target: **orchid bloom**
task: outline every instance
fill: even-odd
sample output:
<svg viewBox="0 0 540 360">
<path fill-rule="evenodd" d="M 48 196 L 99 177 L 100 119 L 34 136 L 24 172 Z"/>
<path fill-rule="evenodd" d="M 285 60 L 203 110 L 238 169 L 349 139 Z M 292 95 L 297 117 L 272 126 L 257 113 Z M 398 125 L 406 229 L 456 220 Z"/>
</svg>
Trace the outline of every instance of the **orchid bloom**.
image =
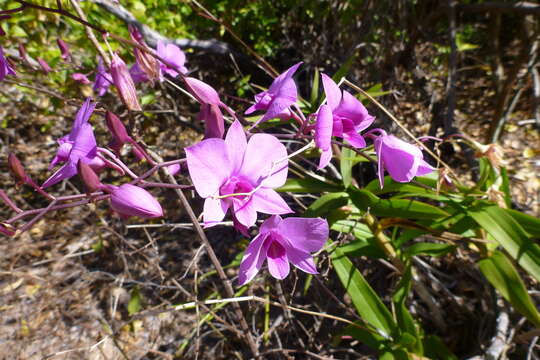
<svg viewBox="0 0 540 360">
<path fill-rule="evenodd" d="M 4 55 L 3 50 L 0 46 L 0 81 L 4 80 L 4 78 L 8 75 L 16 75 L 15 71 L 13 69 L 9 63 L 6 57 Z"/>
<path fill-rule="evenodd" d="M 71 76 L 72 79 L 82 84 L 88 84 L 92 83 L 90 81 L 85 74 L 81 73 L 73 73 Z"/>
<path fill-rule="evenodd" d="M 159 203 L 149 192 L 142 188 L 131 184 L 124 184 L 118 187 L 110 185 L 108 186 L 111 193 L 111 208 L 125 218 L 132 216 L 136 216 L 144 218 L 153 218 L 163 216 L 163 211 L 161 206 Z"/>
<path fill-rule="evenodd" d="M 188 71 L 185 66 L 186 57 L 184 52 L 177 46 L 171 43 L 166 43 L 161 40 L 159 40 L 157 44 L 157 54 L 162 58 L 176 67 L 172 68 L 165 64 L 161 62 L 159 63 L 160 71 L 160 79 L 163 79 L 163 73 L 166 73 L 172 77 L 177 77 L 179 73 L 186 74 Z"/>
<path fill-rule="evenodd" d="M 102 168 L 107 164 L 97 155 L 97 146 L 92 127 L 88 122 L 96 105 L 91 100 L 91 98 L 87 98 L 83 105 L 76 115 L 74 124 L 70 133 L 62 138 L 58 139 L 59 148 L 49 167 L 50 171 L 56 164 L 65 162 L 66 163 L 41 185 L 44 188 L 55 184 L 64 179 L 69 178 L 77 174 L 77 163 L 80 160 L 89 165 L 96 171 Z"/>
<path fill-rule="evenodd" d="M 289 262 L 299 269 L 307 273 L 314 274 L 318 273 L 311 254 L 321 249 L 328 238 L 329 228 L 326 220 L 319 218 L 302 218 L 292 217 L 284 219 L 276 215 L 269 218 L 261 225 L 259 234 L 251 241 L 246 250 L 239 269 L 239 284 L 242 285 L 252 280 L 259 271 L 266 260 L 270 274 L 277 279 L 284 279 L 289 274 L 290 268 Z"/>
<path fill-rule="evenodd" d="M 258 212 L 275 215 L 293 212 L 288 205 L 274 189 L 280 187 L 285 183 L 288 171 L 287 152 L 285 146 L 274 136 L 267 134 L 255 134 L 247 141 L 243 128 L 239 122 L 235 121 L 229 129 L 224 140 L 216 138 L 207 139 L 185 149 L 189 173 L 198 194 L 205 199 L 203 214 L 204 221 L 206 226 L 211 226 L 223 220 L 228 209 L 231 209 L 235 223 L 239 229 L 243 231 L 255 224 Z"/>
<path fill-rule="evenodd" d="M 410 182 L 413 177 L 425 175 L 430 173 L 435 169 L 431 166 L 423 159 L 423 155 L 421 149 L 414 145 L 399 139 L 392 135 L 387 135 L 384 130 L 377 129 L 381 135 L 375 138 L 374 145 L 378 158 L 378 175 L 381 189 L 384 185 L 384 170 L 386 169 L 392 179 L 398 182 Z"/>
<path fill-rule="evenodd" d="M 362 148 L 366 146 L 365 140 L 359 133 L 367 128 L 372 124 L 374 117 L 370 115 L 362 103 L 347 91 L 341 91 L 335 82 L 325 74 L 321 74 L 325 93 L 327 100 L 327 105 L 321 106 L 317 115 L 315 130 L 315 136 L 316 144 L 322 151 L 321 158 L 319 164 L 319 169 L 324 168 L 330 161 L 332 156 L 331 139 L 332 136 L 341 137 L 347 141 L 356 148 Z"/>
<path fill-rule="evenodd" d="M 103 96 L 107 91 L 109 87 L 113 82 L 112 76 L 107 70 L 103 63 L 101 56 L 98 60 L 98 65 L 96 69 L 96 73 L 94 81 L 93 90 L 97 92 L 98 96 Z"/>
<path fill-rule="evenodd" d="M 296 85 L 292 77 L 302 62 L 299 62 L 274 79 L 269 89 L 255 95 L 255 104 L 248 108 L 244 113 L 247 115 L 260 110 L 266 110 L 266 112 L 253 126 L 273 118 L 286 118 L 290 116 L 290 112 L 289 107 L 297 101 L 297 90 Z"/>
<path fill-rule="evenodd" d="M 201 107 L 197 120 L 205 122 L 205 138 L 222 138 L 225 130 L 224 127 L 224 122 L 222 113 L 219 107 L 221 103 L 219 96 L 216 90 L 209 85 L 200 80 L 190 77 L 185 78 L 186 85 L 191 94 L 200 102 Z"/>
</svg>

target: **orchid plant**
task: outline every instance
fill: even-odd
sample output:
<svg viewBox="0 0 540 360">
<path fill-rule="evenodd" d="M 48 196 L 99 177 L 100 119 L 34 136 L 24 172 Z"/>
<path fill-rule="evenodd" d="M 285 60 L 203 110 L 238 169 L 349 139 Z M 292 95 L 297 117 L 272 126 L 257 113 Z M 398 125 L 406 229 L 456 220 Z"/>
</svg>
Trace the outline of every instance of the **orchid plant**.
<svg viewBox="0 0 540 360">
<path fill-rule="evenodd" d="M 365 320 L 365 334 L 354 333 L 361 341 L 370 336 L 380 342 L 380 352 L 402 352 L 423 356 L 427 338 L 404 304 L 412 282 L 413 256 L 420 253 L 400 249 L 398 243 L 419 235 L 455 231 L 451 216 L 465 216 L 495 238 L 499 233 L 486 218 L 491 216 L 504 218 L 506 222 L 527 228 L 514 233 L 524 242 L 527 232 L 538 233 L 537 223 L 527 218 L 521 224 L 513 212 L 494 209 L 491 203 L 479 202 L 479 189 L 473 188 L 456 195 L 445 192 L 444 186 L 464 187 L 451 174 L 452 170 L 420 142 L 410 143 L 380 128 L 368 129 L 377 121 L 362 101 L 365 97 L 378 106 L 378 102 L 351 83 L 322 74 L 322 101 L 313 98 L 309 107 L 300 95 L 294 76 L 304 70 L 300 61 L 275 77 L 268 89 L 255 95 L 254 103 L 243 112 L 245 118 L 225 103 L 218 90 L 188 73 L 185 53 L 176 45 L 159 41 L 155 50 L 149 47 L 137 28 L 129 28 L 131 39 L 122 42 L 134 46 L 134 62 L 129 68 L 120 55 L 109 48 L 109 60 L 102 53 L 94 65 L 93 95 L 82 100 L 69 133 L 57 140 L 58 150 L 50 162 L 49 171 L 59 167 L 39 186 L 27 175 L 23 165 L 14 154 L 9 154 L 8 165 L 19 186 L 28 185 L 52 202 L 42 209 L 22 210 L 4 191 L 0 191 L 0 198 L 16 215 L 0 223 L 0 233 L 14 237 L 28 230 L 42 217 L 53 211 L 103 201 L 125 221 L 132 216 L 147 219 L 163 218 L 165 214 L 160 202 L 167 201 L 148 188 L 176 189 L 183 204 L 191 210 L 182 189 L 193 189 L 204 202 L 199 221 L 196 214 L 188 212 L 221 277 L 225 275 L 202 229 L 225 225 L 228 214 L 235 229 L 250 240 L 239 263 L 236 286 L 255 282 L 265 267 L 273 278 L 283 280 L 291 274 L 291 265 L 310 275 L 318 275 L 317 262 L 322 253 L 329 254 L 338 276 L 345 286 L 361 318 Z M 101 100 L 112 84 L 126 110 L 126 119 L 145 110 L 139 99 L 141 82 L 158 87 L 160 82 L 175 85 L 201 106 L 196 120 L 205 126 L 204 139 L 183 149 L 185 157 L 165 162 L 125 126 L 123 116 L 115 115 Z M 406 295 L 392 299 L 392 314 L 347 257 L 347 248 L 333 239 L 330 231 L 355 234 L 369 232 L 367 239 L 358 234 L 352 244 L 376 249 L 404 279 L 399 290 Z M 82 180 L 86 193 L 58 196 L 50 194 L 56 185 L 77 175 Z M 368 162 L 376 175 L 361 189 L 352 168 L 359 162 Z M 499 244 L 527 271 L 539 281 L 538 265 L 521 261 L 510 239 Z M 6 56 L 0 46 L 0 81 L 16 76 L 15 61 Z M 58 43 L 64 64 L 73 63 L 75 50 L 59 38 Z M 139 167 L 149 166 L 146 172 L 138 174 L 127 164 L 125 145 L 134 153 Z M 540 324 L 540 315 L 525 301 L 518 309 L 533 323 Z M 108 146 L 99 146 L 94 133 L 94 126 L 108 129 Z M 308 205 L 288 194 L 301 192 L 320 194 Z M 388 238 L 384 227 L 403 225 L 402 239 Z M 74 67 L 70 78 L 85 84 L 92 84 L 85 73 Z M 483 260 L 495 261 L 492 249 L 478 244 Z M 481 196 L 505 190 L 494 181 L 488 185 Z M 100 181 L 107 169 L 112 169 L 118 178 L 106 184 Z M 162 168 L 171 183 L 149 181 Z M 189 183 L 177 185 L 173 176 L 184 169 Z M 418 195 L 439 201 L 445 209 L 417 200 Z M 47 73 L 52 70 L 45 60 L 38 59 L 41 69 Z M 487 280 L 500 288 L 496 275 L 491 276 L 486 269 Z M 437 163 L 428 163 L 422 152 L 427 150 Z M 477 211 L 462 207 L 468 202 L 475 202 Z M 511 289 L 500 292 L 512 303 L 516 295 L 506 296 Z M 526 255 L 537 254 L 537 247 L 532 246 Z M 274 124 L 286 124 L 291 133 Z M 376 217 L 389 217 L 382 225 Z M 265 133 L 267 127 L 278 129 L 272 133 Z M 93 114 L 99 110 L 105 120 Z M 310 157 L 320 161 L 313 166 Z M 491 167 L 500 176 L 500 168 Z M 290 142 L 303 144 L 295 148 Z M 407 336 L 414 340 L 400 341 Z"/>
</svg>

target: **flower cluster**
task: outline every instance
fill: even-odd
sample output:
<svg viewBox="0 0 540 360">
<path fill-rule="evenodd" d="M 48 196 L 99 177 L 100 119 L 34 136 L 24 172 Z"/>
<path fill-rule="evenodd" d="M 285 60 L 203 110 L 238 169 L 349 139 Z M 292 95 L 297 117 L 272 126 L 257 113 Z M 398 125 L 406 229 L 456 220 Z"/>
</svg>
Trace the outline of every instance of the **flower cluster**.
<svg viewBox="0 0 540 360">
<path fill-rule="evenodd" d="M 142 111 L 135 85 L 142 82 L 156 83 L 179 77 L 187 90 L 200 105 L 198 119 L 206 124 L 205 139 L 185 149 L 187 168 L 195 190 L 204 199 L 203 220 L 206 227 L 218 225 L 230 214 L 235 228 L 247 237 L 261 214 L 271 215 L 262 224 L 246 250 L 239 269 L 239 283 L 244 284 L 252 280 L 266 262 L 271 275 L 280 280 L 290 273 L 290 264 L 307 273 L 316 274 L 317 270 L 312 255 L 323 247 L 329 235 L 329 228 L 326 220 L 319 218 L 280 217 L 295 212 L 276 190 L 286 184 L 290 154 L 277 136 L 263 133 L 250 133 L 258 125 L 271 119 L 294 120 L 299 123 L 298 138 L 311 138 L 321 153 L 318 169 L 323 169 L 331 163 L 336 144 L 357 149 L 367 148 L 369 139 L 378 158 L 378 176 L 382 189 L 385 169 L 392 179 L 399 182 L 410 182 L 413 177 L 426 174 L 434 170 L 423 158 L 421 149 L 379 129 L 367 130 L 375 120 L 360 100 L 349 92 L 341 89 L 327 74 L 321 74 L 325 99 L 315 113 L 304 115 L 298 99 L 298 90 L 293 77 L 303 63 L 297 63 L 275 78 L 268 90 L 255 94 L 255 103 L 245 111 L 246 115 L 263 112 L 246 132 L 234 111 L 221 101 L 218 91 L 200 80 L 187 75 L 185 54 L 174 44 L 159 41 L 154 55 L 137 28 L 129 27 L 131 38 L 137 45 L 134 51 L 135 63 L 129 68 L 117 53 L 110 52 L 110 64 L 98 59 L 93 86 L 97 96 L 103 96 L 113 84 L 124 105 L 131 111 Z M 10 156 L 10 169 L 21 184 L 27 184 L 46 194 L 44 189 L 79 174 L 89 197 L 102 196 L 110 198 L 110 207 L 123 218 L 134 216 L 152 218 L 164 216 L 161 205 L 144 187 L 144 183 L 137 185 L 141 180 L 120 159 L 123 147 L 127 144 L 137 159 L 153 162 L 141 145 L 131 137 L 119 117 L 109 111 L 104 112 L 111 139 L 108 145 L 112 152 L 97 145 L 90 119 L 97 104 L 88 97 L 76 115 L 71 132 L 58 140 L 58 149 L 48 169 L 61 165 L 39 188 L 26 174 L 21 164 L 14 156 Z M 122 175 L 129 174 L 135 181 L 119 185 L 102 184 L 99 175 L 107 166 Z M 16 73 L 0 47 L 0 80 Z M 59 39 L 58 44 L 64 62 L 73 60 L 68 44 Z M 180 160 L 168 166 L 163 165 L 170 175 L 180 171 Z M 72 73 L 72 79 L 87 84 L 91 83 L 84 73 Z M 226 132 L 223 111 L 232 116 L 234 120 Z M 52 70 L 44 60 L 38 59 L 41 68 L 46 73 Z M 3 227 L 1 232 L 9 234 L 10 229 Z"/>
</svg>

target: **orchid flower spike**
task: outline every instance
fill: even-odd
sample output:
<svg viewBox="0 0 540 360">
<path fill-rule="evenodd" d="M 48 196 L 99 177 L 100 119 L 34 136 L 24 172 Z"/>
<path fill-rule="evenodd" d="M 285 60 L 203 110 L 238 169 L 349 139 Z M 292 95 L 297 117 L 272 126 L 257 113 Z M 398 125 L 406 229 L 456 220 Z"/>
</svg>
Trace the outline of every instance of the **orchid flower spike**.
<svg viewBox="0 0 540 360">
<path fill-rule="evenodd" d="M 211 226 L 223 220 L 228 209 L 232 210 L 234 220 L 240 230 L 244 230 L 255 224 L 257 217 L 257 212 L 275 215 L 293 212 L 288 205 L 274 189 L 283 185 L 286 181 L 288 170 L 287 152 L 285 146 L 274 136 L 267 134 L 255 134 L 248 141 L 240 122 L 236 121 L 230 127 L 224 140 L 215 138 L 207 139 L 185 149 L 189 173 L 198 194 L 205 199 L 203 214 L 204 221 L 206 226 Z"/>
<path fill-rule="evenodd" d="M 173 77 L 177 77 L 179 73 L 186 74 L 188 71 L 185 65 L 186 57 L 184 52 L 177 46 L 171 43 L 167 44 L 160 39 L 157 44 L 157 54 L 162 58 L 174 66 L 173 68 L 159 61 L 160 74 L 159 75 L 161 81 L 163 81 L 164 76 L 163 72 Z"/>
<path fill-rule="evenodd" d="M 109 185 L 109 190 L 111 193 L 111 208 L 123 217 L 137 216 L 143 218 L 154 218 L 163 216 L 163 211 L 161 206 L 159 203 L 149 192 L 142 188 L 131 184 L 124 184 L 118 187 Z"/>
<path fill-rule="evenodd" d="M 104 64 L 103 65 L 103 61 L 100 56 L 98 60 L 98 65 L 96 69 L 96 74 L 94 80 L 93 90 L 97 93 L 98 96 L 104 96 L 107 91 L 109 87 L 113 82 L 112 76 L 107 70 Z"/>
<path fill-rule="evenodd" d="M 116 53 L 112 53 L 111 70 L 111 76 L 114 84 L 117 89 L 119 94 L 124 101 L 129 110 L 136 111 L 142 111 L 141 105 L 138 100 L 136 89 L 133 81 L 125 63 Z"/>
<path fill-rule="evenodd" d="M 76 115 L 73 127 L 69 134 L 57 140 L 59 147 L 57 153 L 49 166 L 49 170 L 59 163 L 66 163 L 42 184 L 42 189 L 55 184 L 64 179 L 69 178 L 77 174 L 77 163 L 80 160 L 89 165 L 97 172 L 107 164 L 97 155 L 97 146 L 92 127 L 88 122 L 96 105 L 91 100 L 91 98 L 87 98 L 83 105 Z"/>
<path fill-rule="evenodd" d="M 261 226 L 259 234 L 251 241 L 246 250 L 239 269 L 239 284 L 242 285 L 252 280 L 260 270 L 266 260 L 268 264 L 268 269 L 273 278 L 284 279 L 289 274 L 290 268 L 289 262 L 299 269 L 310 274 L 318 274 L 311 253 L 321 250 L 329 235 L 329 228 L 326 220 L 319 218 L 303 218 L 291 217 L 284 219 L 276 215 L 266 220 Z"/>
<path fill-rule="evenodd" d="M 4 55 L 3 50 L 0 46 L 0 81 L 4 80 L 4 78 L 8 75 L 16 75 L 15 71 L 14 70 L 11 66 L 6 57 Z"/>
<path fill-rule="evenodd" d="M 398 182 L 410 182 L 416 176 L 422 176 L 430 173 L 435 169 L 431 166 L 423 159 L 423 155 L 421 149 L 414 145 L 399 139 L 392 135 L 387 135 L 385 131 L 378 129 L 381 135 L 375 138 L 374 143 L 375 148 L 378 158 L 378 173 L 381 190 L 384 185 L 384 170 L 386 169 L 392 179 Z"/>
<path fill-rule="evenodd" d="M 200 102 L 201 108 L 198 117 L 198 121 L 204 121 L 206 126 L 205 133 L 205 138 L 222 138 L 224 133 L 224 122 L 222 113 L 219 107 L 221 103 L 219 96 L 216 90 L 209 85 L 200 80 L 190 77 L 185 78 L 186 85 L 191 94 Z"/>
<path fill-rule="evenodd" d="M 341 91 L 337 85 L 330 77 L 325 74 L 321 74 L 327 101 L 326 105 L 321 106 L 317 115 L 315 130 L 315 136 L 316 144 L 322 151 L 321 158 L 319 164 L 319 169 L 323 168 L 328 165 L 332 156 L 331 137 L 334 136 L 343 138 L 356 148 L 362 148 L 366 146 L 365 139 L 358 133 L 369 127 L 374 120 L 362 103 L 347 91 Z"/>
<path fill-rule="evenodd" d="M 248 108 L 245 112 L 246 115 L 261 110 L 266 110 L 266 112 L 253 126 L 273 118 L 289 118 L 291 114 L 290 113 L 289 107 L 297 101 L 297 90 L 296 85 L 292 77 L 302 62 L 299 62 L 291 67 L 283 73 L 276 77 L 268 90 L 255 95 L 255 104 Z"/>
</svg>

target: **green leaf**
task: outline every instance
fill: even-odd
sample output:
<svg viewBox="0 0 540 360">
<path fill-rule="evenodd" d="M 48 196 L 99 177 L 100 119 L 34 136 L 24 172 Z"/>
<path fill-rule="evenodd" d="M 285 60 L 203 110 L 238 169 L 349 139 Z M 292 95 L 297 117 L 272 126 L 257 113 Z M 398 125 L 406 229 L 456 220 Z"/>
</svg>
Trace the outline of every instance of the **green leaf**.
<svg viewBox="0 0 540 360">
<path fill-rule="evenodd" d="M 361 210 L 368 211 L 376 216 L 399 217 L 409 219 L 437 219 L 443 217 L 449 216 L 449 214 L 439 208 L 419 201 L 402 199 L 381 199 L 375 195 L 368 191 L 353 188 L 348 191 L 355 206 Z"/>
<path fill-rule="evenodd" d="M 453 354 L 446 346 L 442 340 L 438 337 L 434 335 L 430 335 L 424 338 L 425 357 L 426 356 L 431 359 L 444 360 L 458 360 L 458 357 Z"/>
<path fill-rule="evenodd" d="M 502 253 L 498 251 L 494 251 L 492 255 L 479 261 L 479 266 L 481 271 L 488 280 L 500 293 L 506 300 L 510 302 L 515 309 L 523 315 L 537 327 L 540 327 L 540 315 L 537 309 L 529 295 L 526 288 L 512 262 Z"/>
<path fill-rule="evenodd" d="M 350 296 L 357 311 L 362 318 L 377 329 L 382 336 L 389 337 L 396 332 L 397 328 L 391 313 L 383 303 L 375 292 L 357 269 L 353 265 L 347 256 L 338 248 L 331 255 L 333 265 L 340 280 Z"/>
<path fill-rule="evenodd" d="M 351 185 L 352 177 L 352 169 L 353 163 L 351 159 L 355 156 L 355 152 L 351 149 L 344 147 L 343 146 L 340 161 L 340 168 L 343 181 L 345 188 L 349 187 Z"/>
<path fill-rule="evenodd" d="M 130 297 L 130 299 L 128 303 L 128 314 L 131 316 L 135 314 L 141 310 L 142 306 L 141 302 L 142 298 L 138 287 L 134 287 L 131 292 Z"/>
<path fill-rule="evenodd" d="M 540 238 L 540 219 L 513 209 L 504 209 L 516 221 L 522 226 L 525 231 L 529 233 L 532 237 Z"/>
<path fill-rule="evenodd" d="M 404 252 L 404 256 L 411 257 L 417 255 L 440 256 L 444 255 L 454 250 L 457 246 L 449 244 L 433 243 L 419 242 L 421 243 L 416 243 L 407 248 Z"/>
<path fill-rule="evenodd" d="M 408 349 L 416 354 L 421 355 L 423 354 L 423 348 L 421 339 L 422 333 L 419 326 L 414 319 L 408 310 L 406 304 L 406 300 L 412 285 L 412 270 L 410 264 L 406 268 L 403 275 L 398 284 L 392 299 L 394 303 L 395 315 L 400 329 L 402 333 L 399 341 Z"/>
<path fill-rule="evenodd" d="M 319 72 L 318 68 L 315 68 L 310 98 L 310 102 L 312 106 L 318 106 L 319 88 Z"/>
<path fill-rule="evenodd" d="M 376 259 L 381 258 L 386 259 L 387 255 L 383 252 L 379 246 L 373 242 L 373 237 L 369 239 L 357 239 L 339 247 L 342 252 L 348 256 L 355 257 L 365 256 Z"/>
<path fill-rule="evenodd" d="M 322 216 L 329 213 L 331 211 L 343 206 L 347 205 L 348 201 L 348 194 L 341 192 L 339 193 L 332 193 L 326 194 L 321 197 L 311 204 L 304 214 L 304 217 L 315 217 Z"/>
<path fill-rule="evenodd" d="M 510 255 L 514 259 L 530 274 L 538 281 L 540 281 L 540 247 L 531 240 L 526 232 L 514 218 L 505 210 L 493 205 L 487 206 L 479 206 L 469 209 L 469 213 L 477 223 L 489 233 Z"/>
<path fill-rule="evenodd" d="M 343 187 L 338 185 L 327 183 L 320 180 L 309 177 L 304 179 L 296 178 L 289 178 L 283 186 L 277 189 L 277 191 L 282 192 L 305 193 L 335 192 L 344 191 Z"/>
<path fill-rule="evenodd" d="M 385 338 L 379 335 L 367 330 L 357 327 L 358 326 L 349 325 L 343 330 L 343 335 L 349 335 L 358 340 L 359 340 L 366 345 L 374 349 L 378 349 L 386 342 Z"/>
</svg>

